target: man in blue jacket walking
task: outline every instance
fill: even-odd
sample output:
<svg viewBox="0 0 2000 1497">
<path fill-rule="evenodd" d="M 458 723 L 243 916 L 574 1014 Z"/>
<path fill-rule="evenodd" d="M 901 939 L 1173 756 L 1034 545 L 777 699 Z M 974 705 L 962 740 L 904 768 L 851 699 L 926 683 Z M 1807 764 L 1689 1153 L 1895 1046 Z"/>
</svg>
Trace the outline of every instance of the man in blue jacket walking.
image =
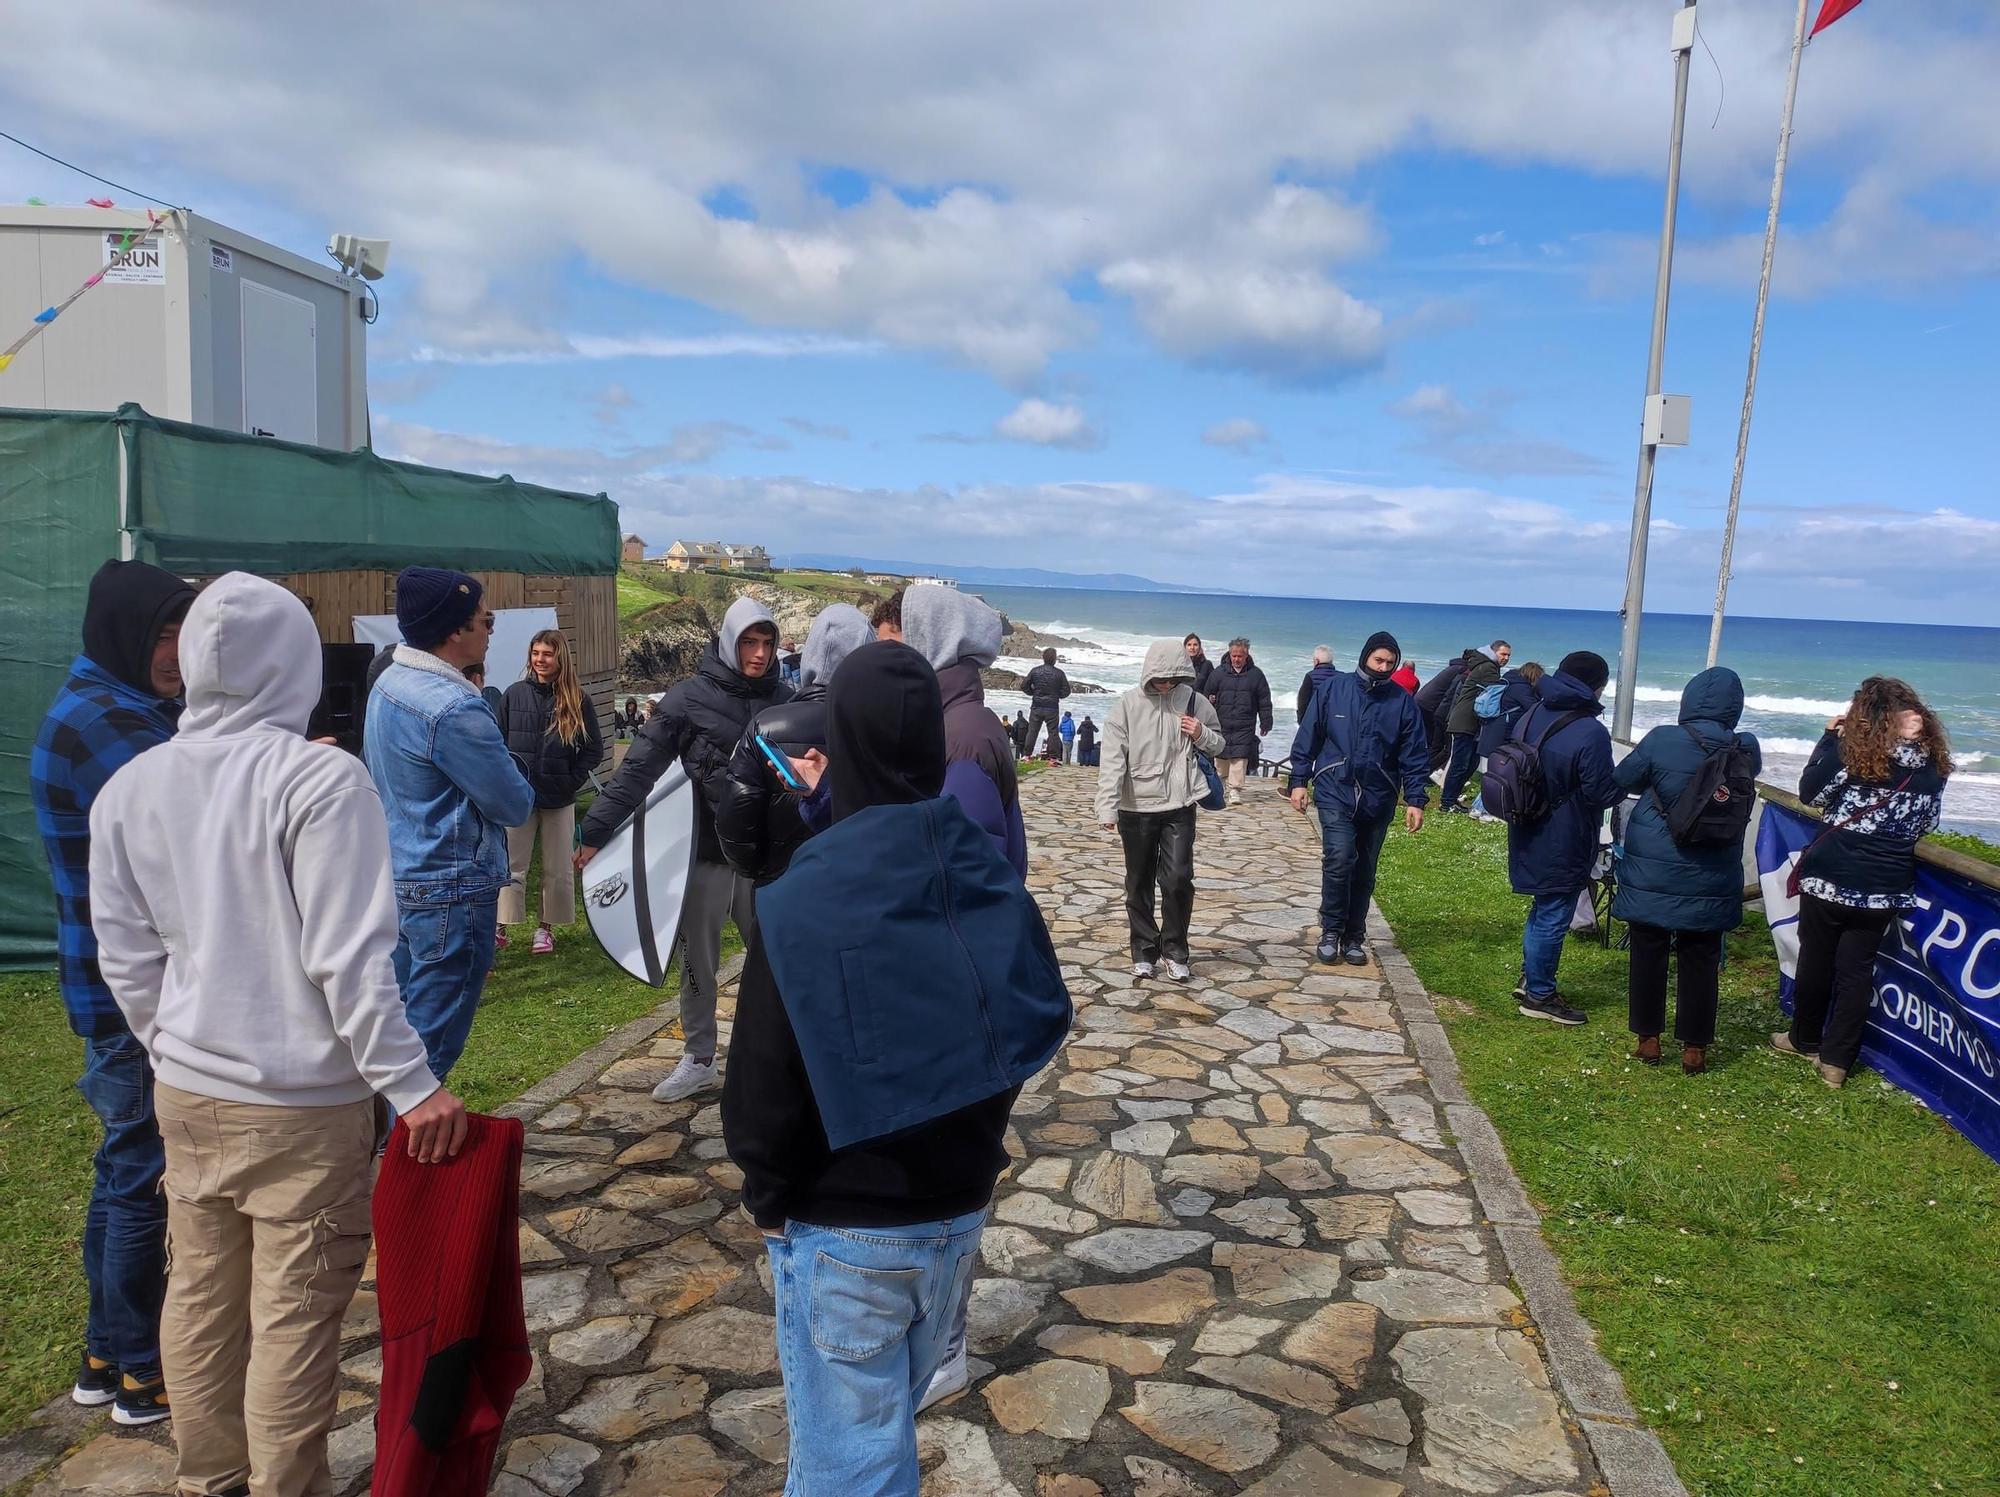
<svg viewBox="0 0 2000 1497">
<path fill-rule="evenodd" d="M 1550 812 L 1536 821 L 1509 825 L 1509 872 L 1512 891 L 1533 898 L 1523 936 L 1523 979 L 1515 994 L 1520 1014 L 1569 1026 L 1583 1025 L 1587 1015 L 1562 999 L 1556 984 L 1558 966 L 1571 919 L 1595 859 L 1604 812 L 1626 798 L 1614 777 L 1609 733 L 1598 719 L 1610 667 L 1594 652 L 1578 651 L 1565 656 L 1560 665 L 1537 684 L 1538 703 L 1523 714 L 1513 733 L 1514 739 L 1537 744 Z"/>
<path fill-rule="evenodd" d="M 1320 961 L 1366 965 L 1365 927 L 1380 854 L 1394 812 L 1400 783 L 1408 830 L 1419 830 L 1428 796 L 1428 744 L 1425 720 L 1413 697 L 1390 679 L 1400 663 L 1400 648 L 1393 635 L 1379 631 L 1367 638 L 1356 671 L 1333 674 L 1319 684 L 1301 719 L 1291 754 L 1291 802 L 1303 815 L 1309 795 L 1317 807 L 1323 838 Z"/>
<path fill-rule="evenodd" d="M 494 952 L 499 894 L 510 879 L 506 829 L 524 824 L 534 810 L 534 791 L 505 744 L 498 722 L 463 670 L 485 660 L 494 624 L 479 582 L 461 572 L 412 566 L 396 579 L 396 609 L 402 642 L 368 700 L 363 754 L 387 815 L 400 930 L 394 965 L 410 1023 L 422 1038 L 433 1073 L 442 1081 L 465 1047 Z"/>
</svg>

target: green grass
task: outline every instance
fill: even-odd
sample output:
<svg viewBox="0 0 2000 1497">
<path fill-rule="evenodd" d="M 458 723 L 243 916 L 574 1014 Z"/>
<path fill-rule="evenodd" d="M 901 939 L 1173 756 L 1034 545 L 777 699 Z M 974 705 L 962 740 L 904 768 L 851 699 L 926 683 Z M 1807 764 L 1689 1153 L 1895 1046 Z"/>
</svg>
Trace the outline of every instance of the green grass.
<svg viewBox="0 0 2000 1497">
<path fill-rule="evenodd" d="M 1563 992 L 1591 1014 L 1588 1027 L 1570 1032 L 1518 1017 L 1513 1002 L 1525 901 L 1507 891 L 1504 828 L 1436 817 L 1416 836 L 1391 832 L 1376 895 L 1440 1010 L 1472 1094 L 1493 1118 L 1518 1172 L 1545 1215 L 1544 1230 L 1645 1421 L 1659 1432 L 1691 1493 L 1835 1497 L 2000 1491 L 2000 1168 L 1909 1097 L 1864 1072 L 1835 1094 L 1808 1067 L 1767 1048 L 1768 1031 L 1779 1026 L 1775 962 L 1763 922 L 1751 915 L 1729 944 L 1718 1039 L 1703 1077 L 1633 1063 L 1625 1018 L 1625 954 L 1571 938 L 1560 969 Z"/>
<path fill-rule="evenodd" d="M 1972 834 L 1944 832 L 1931 834 L 1927 840 L 1988 864 L 2000 865 L 2000 845 Z"/>
<path fill-rule="evenodd" d="M 99 1126 L 73 1087 L 81 1066 L 82 1042 L 69 1030 L 52 974 L 0 974 L 0 1020 L 8 1039 L 0 1049 L 0 1304 L 0 1434 L 5 1434 L 64 1386 L 80 1344 L 86 1305 L 79 1251 Z M 470 1108 L 489 1110 L 508 1101 L 620 1027 L 647 1012 L 678 990 L 677 970 L 660 992 L 626 976 L 605 959 L 581 919 L 558 932 L 556 953 L 536 958 L 527 950 L 533 924 L 513 928 L 516 939 L 496 962 L 466 1051 L 449 1082 Z M 529 911 L 538 911 L 539 859 L 530 879 Z M 741 948 L 732 929 L 724 943 L 725 956 Z"/>
<path fill-rule="evenodd" d="M 668 596 L 628 570 L 620 573 L 617 579 L 617 603 L 618 617 L 621 624 L 661 604 Z"/>
</svg>

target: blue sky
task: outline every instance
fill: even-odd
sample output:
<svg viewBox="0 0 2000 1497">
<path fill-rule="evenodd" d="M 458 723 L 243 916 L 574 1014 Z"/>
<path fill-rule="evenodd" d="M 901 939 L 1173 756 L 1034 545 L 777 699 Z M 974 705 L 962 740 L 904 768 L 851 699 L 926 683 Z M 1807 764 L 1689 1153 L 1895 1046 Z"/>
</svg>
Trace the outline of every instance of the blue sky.
<svg viewBox="0 0 2000 1497">
<path fill-rule="evenodd" d="M 604 6 L 587 26 L 551 27 L 545 7 L 493 5 L 480 27 L 366 2 L 341 13 L 369 46 L 332 45 L 334 21 L 140 2 L 116 28 L 28 0 L 0 76 L 15 134 L 306 252 L 337 227 L 396 241 L 370 361 L 378 449 L 610 492 L 652 546 L 686 535 L 927 562 L 1125 571 L 1247 590 L 1360 597 L 1615 607 L 1622 584 L 1671 93 L 1670 4 L 1531 0 L 1501 8 L 1419 0 L 1339 7 L 882 5 L 857 16 L 800 4 L 744 13 Z M 1732 597 L 1741 612 L 1992 624 L 2000 556 L 2000 489 L 1986 455 L 2000 268 L 2000 22 L 1972 0 L 1870 0 L 1808 50 Z M 1701 612 L 1712 595 L 1790 20 L 1783 4 L 1705 0 L 1694 70 L 1666 388 L 1694 396 L 1694 445 L 1661 455 L 1649 606 Z M 0 198 L 82 199 L 98 188 L 0 145 Z M 172 107 L 128 85 L 140 71 L 177 78 Z"/>
</svg>

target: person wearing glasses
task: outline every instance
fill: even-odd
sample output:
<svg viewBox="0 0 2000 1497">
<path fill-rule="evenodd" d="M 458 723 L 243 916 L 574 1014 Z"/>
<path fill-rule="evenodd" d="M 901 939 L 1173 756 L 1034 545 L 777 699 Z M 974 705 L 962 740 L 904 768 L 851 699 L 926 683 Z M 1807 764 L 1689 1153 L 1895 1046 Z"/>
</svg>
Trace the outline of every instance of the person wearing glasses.
<svg viewBox="0 0 2000 1497">
<path fill-rule="evenodd" d="M 535 810 L 534 790 L 505 744 L 498 722 L 464 672 L 485 662 L 495 622 L 478 580 L 457 571 L 411 566 L 396 578 L 396 613 L 402 640 L 368 700 L 363 754 L 386 813 L 400 929 L 393 963 L 409 1021 L 423 1040 L 431 1072 L 442 1081 L 464 1049 L 494 955 L 498 900 L 509 882 L 508 829 L 526 824 Z"/>
</svg>

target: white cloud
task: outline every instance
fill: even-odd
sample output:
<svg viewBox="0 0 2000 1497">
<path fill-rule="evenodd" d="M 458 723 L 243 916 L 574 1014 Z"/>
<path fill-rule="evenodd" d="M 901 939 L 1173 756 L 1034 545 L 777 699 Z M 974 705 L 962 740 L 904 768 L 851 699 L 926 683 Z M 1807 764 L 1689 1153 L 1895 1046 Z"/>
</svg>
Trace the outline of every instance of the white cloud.
<svg viewBox="0 0 2000 1497">
<path fill-rule="evenodd" d="M 1208 445 L 1235 450 L 1240 454 L 1248 454 L 1270 442 L 1269 432 L 1258 422 L 1245 416 L 1222 421 L 1208 428 L 1202 435 L 1201 440 Z"/>
<path fill-rule="evenodd" d="M 857 357 L 879 353 L 884 345 L 873 341 L 805 335 L 727 334 L 686 337 L 642 335 L 617 337 L 580 335 L 543 338 L 522 346 L 489 346 L 476 349 L 456 346 L 421 345 L 408 352 L 410 362 L 477 365 L 540 365 L 633 358 L 670 360 L 739 357 L 783 359 L 802 357 Z"/>
<path fill-rule="evenodd" d="M 1072 404 L 1055 404 L 1030 396 L 995 424 L 995 434 L 1004 439 L 1036 445 L 1084 450 L 1101 445 L 1101 436 L 1091 426 L 1081 408 Z"/>
<path fill-rule="evenodd" d="M 1497 246 L 1506 243 L 1508 236 L 1504 230 L 1496 230 L 1474 235 L 1473 242 L 1476 246 L 1485 247 Z"/>
<path fill-rule="evenodd" d="M 593 422 L 608 429 L 621 424 L 624 412 L 637 404 L 635 397 L 622 383 L 614 382 L 590 397 Z"/>
<path fill-rule="evenodd" d="M 1389 413 L 1414 423 L 1420 434 L 1411 449 L 1444 461 L 1463 472 L 1496 479 L 1592 475 L 1605 470 L 1602 460 L 1560 442 L 1517 434 L 1500 417 L 1501 400 L 1489 397 L 1476 409 L 1467 407 L 1445 384 L 1422 385 L 1388 406 Z"/>
</svg>

